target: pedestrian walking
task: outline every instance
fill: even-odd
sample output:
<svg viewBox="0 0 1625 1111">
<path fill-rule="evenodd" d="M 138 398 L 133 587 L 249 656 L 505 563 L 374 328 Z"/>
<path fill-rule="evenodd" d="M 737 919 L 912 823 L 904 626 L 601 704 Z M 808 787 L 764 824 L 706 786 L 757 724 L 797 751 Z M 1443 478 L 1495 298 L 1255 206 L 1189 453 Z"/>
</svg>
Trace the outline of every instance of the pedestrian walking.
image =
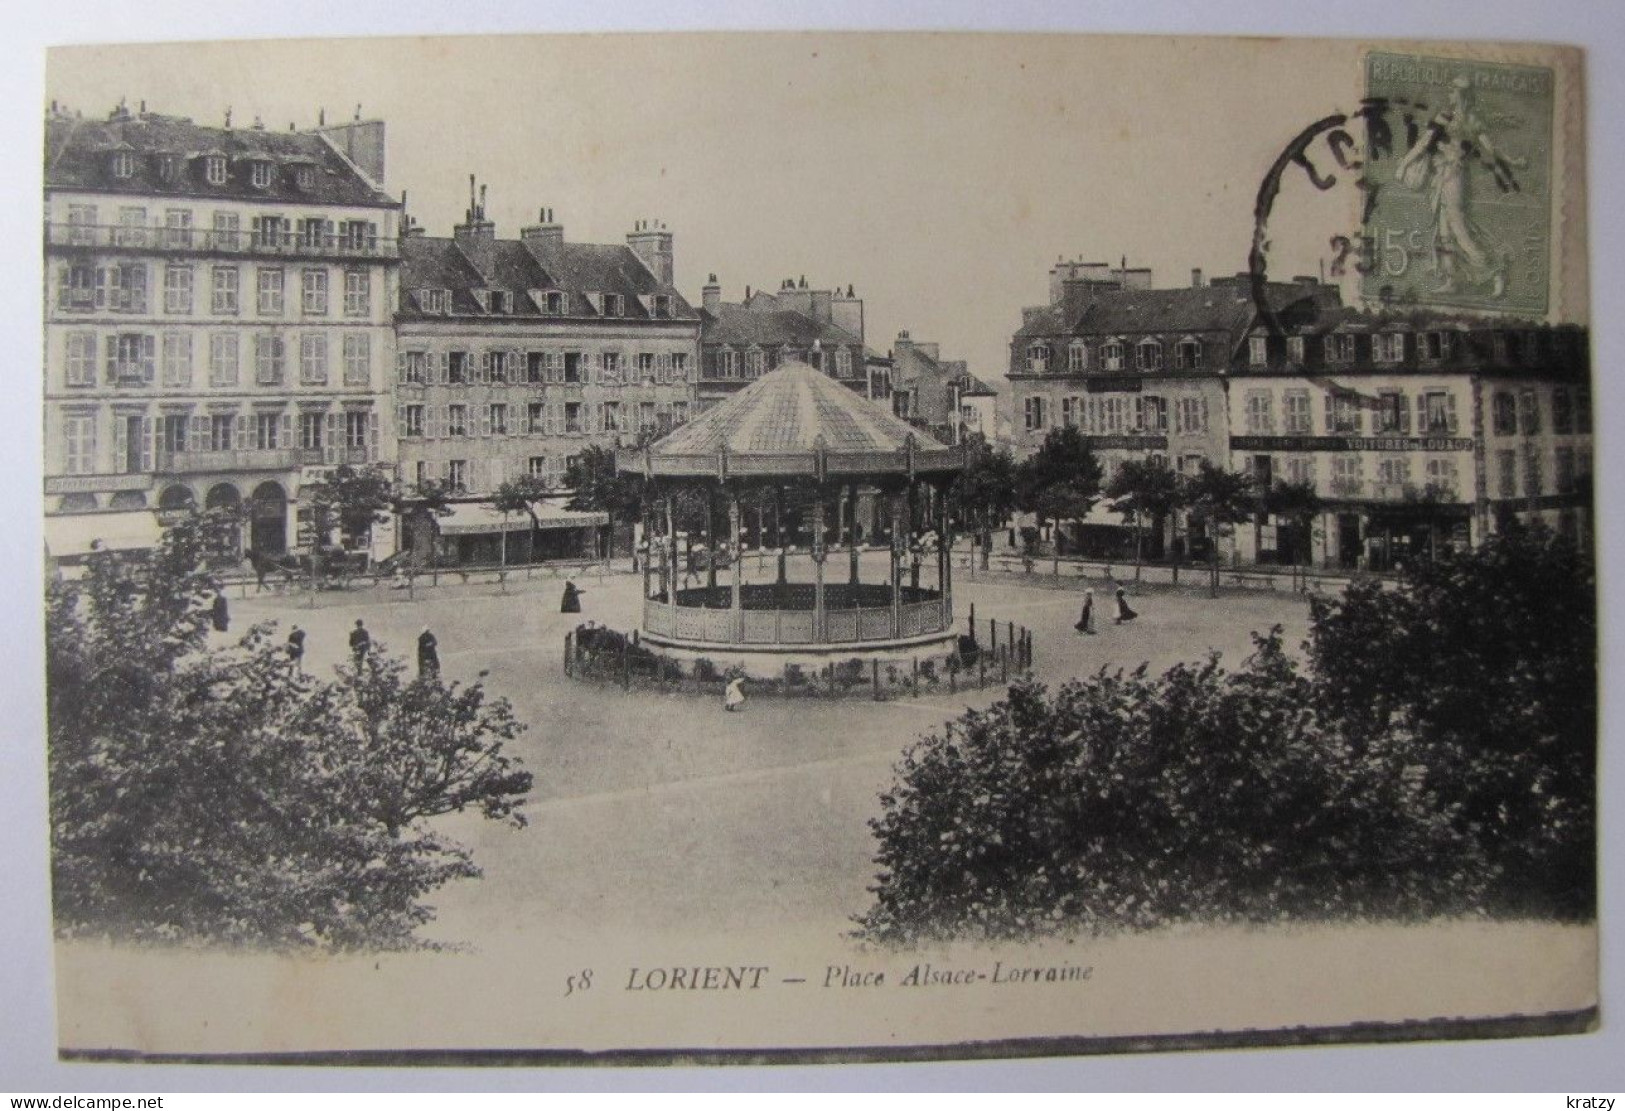
<svg viewBox="0 0 1625 1111">
<path fill-rule="evenodd" d="M 294 626 L 288 637 L 287 646 L 287 652 L 291 671 L 297 674 L 302 674 L 302 663 L 306 634 L 300 627 Z"/>
<path fill-rule="evenodd" d="M 230 623 L 228 602 L 223 592 L 218 590 L 215 594 L 211 608 L 211 619 L 214 630 L 223 633 L 228 632 Z"/>
<path fill-rule="evenodd" d="M 358 618 L 349 636 L 349 645 L 353 654 L 357 668 L 363 663 L 370 649 L 371 643 L 370 633 L 366 630 L 362 619 Z"/>
<path fill-rule="evenodd" d="M 1125 590 L 1119 586 L 1116 590 L 1116 598 L 1118 609 L 1118 613 L 1115 623 L 1120 625 L 1135 620 L 1139 614 L 1127 604 Z"/>
<path fill-rule="evenodd" d="M 581 613 L 580 595 L 585 592 L 579 588 L 571 581 L 567 580 L 563 591 L 560 613 Z"/>
<path fill-rule="evenodd" d="M 417 657 L 420 679 L 439 678 L 439 662 L 437 650 L 437 640 L 428 626 L 424 626 L 418 639 L 417 648 Z"/>
<path fill-rule="evenodd" d="M 1080 617 L 1074 628 L 1081 634 L 1094 635 L 1095 631 L 1092 624 L 1092 615 L 1093 599 L 1092 590 L 1086 589 L 1084 593 Z"/>
<path fill-rule="evenodd" d="M 724 709 L 730 713 L 737 710 L 745 704 L 746 698 L 743 689 L 744 677 L 736 676 L 726 686 L 724 696 Z"/>
</svg>

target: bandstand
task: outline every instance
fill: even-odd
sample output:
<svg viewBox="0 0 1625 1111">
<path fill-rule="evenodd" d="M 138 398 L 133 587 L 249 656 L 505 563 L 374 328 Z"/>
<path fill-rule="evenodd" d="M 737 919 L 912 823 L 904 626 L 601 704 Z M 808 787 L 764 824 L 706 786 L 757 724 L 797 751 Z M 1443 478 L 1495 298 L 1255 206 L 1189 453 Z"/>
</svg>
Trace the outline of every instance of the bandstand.
<svg viewBox="0 0 1625 1111">
<path fill-rule="evenodd" d="M 678 662 L 706 659 L 719 669 L 738 668 L 757 678 L 779 675 L 787 665 L 813 669 L 854 659 L 886 665 L 945 660 L 956 647 L 945 489 L 962 466 L 963 448 L 938 443 L 875 403 L 803 363 L 790 363 L 762 377 L 729 399 L 641 451 L 618 453 L 617 469 L 647 478 L 644 525 L 642 644 Z M 679 529 L 676 501 L 686 493 L 703 499 L 707 524 L 725 514 L 726 526 L 705 546 L 709 557 L 697 583 Z M 756 514 L 754 537 L 744 521 L 749 509 Z"/>
</svg>

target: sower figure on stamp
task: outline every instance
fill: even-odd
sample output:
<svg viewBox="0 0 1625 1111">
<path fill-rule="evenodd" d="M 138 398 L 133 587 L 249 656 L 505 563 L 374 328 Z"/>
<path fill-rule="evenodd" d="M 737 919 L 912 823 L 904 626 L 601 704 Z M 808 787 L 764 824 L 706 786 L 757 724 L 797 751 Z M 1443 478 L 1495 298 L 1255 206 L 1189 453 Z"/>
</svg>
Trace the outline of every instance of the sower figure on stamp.
<svg viewBox="0 0 1625 1111">
<path fill-rule="evenodd" d="M 359 668 L 364 661 L 370 649 L 371 641 L 370 634 L 364 626 L 362 619 L 358 618 L 349 637 L 349 644 L 353 654 L 356 666 Z"/>
<path fill-rule="evenodd" d="M 1092 613 L 1093 599 L 1092 590 L 1085 589 L 1080 617 L 1074 628 L 1081 634 L 1095 635 L 1092 622 Z"/>
<path fill-rule="evenodd" d="M 428 626 L 424 626 L 418 639 L 417 656 L 420 679 L 438 678 L 439 673 L 439 663 L 436 638 Z"/>
<path fill-rule="evenodd" d="M 1472 216 L 1469 186 L 1470 159 L 1482 158 L 1493 167 L 1497 177 L 1507 168 L 1526 169 L 1528 161 L 1498 154 L 1482 119 L 1473 111 L 1471 81 L 1463 75 L 1451 83 L 1448 108 L 1437 115 L 1398 164 L 1395 177 L 1402 185 L 1415 190 L 1427 189 L 1432 220 L 1433 270 L 1440 277 L 1439 293 L 1489 281 L 1492 297 L 1504 297 L 1511 252 Z"/>
</svg>

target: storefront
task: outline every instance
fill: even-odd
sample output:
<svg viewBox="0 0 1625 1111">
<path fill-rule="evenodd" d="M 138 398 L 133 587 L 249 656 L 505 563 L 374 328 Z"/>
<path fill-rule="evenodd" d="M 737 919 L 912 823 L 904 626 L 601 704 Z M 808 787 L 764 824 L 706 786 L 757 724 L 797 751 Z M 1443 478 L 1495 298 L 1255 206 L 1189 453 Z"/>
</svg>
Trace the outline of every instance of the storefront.
<svg viewBox="0 0 1625 1111">
<path fill-rule="evenodd" d="M 418 534 L 426 522 L 434 531 L 433 559 L 436 566 L 484 566 L 513 565 L 563 559 L 595 558 L 599 550 L 599 531 L 610 523 L 607 512 L 570 510 L 562 504 L 566 499 L 558 498 L 537 503 L 531 512 L 503 513 L 486 502 L 455 503 L 434 514 L 418 513 Z M 414 550 L 422 552 L 422 545 L 414 545 Z"/>
<path fill-rule="evenodd" d="M 45 517 L 45 549 L 47 570 L 67 580 L 83 576 L 86 562 L 92 553 L 103 552 L 143 553 L 158 547 L 162 540 L 162 528 L 156 515 L 150 509 Z"/>
</svg>

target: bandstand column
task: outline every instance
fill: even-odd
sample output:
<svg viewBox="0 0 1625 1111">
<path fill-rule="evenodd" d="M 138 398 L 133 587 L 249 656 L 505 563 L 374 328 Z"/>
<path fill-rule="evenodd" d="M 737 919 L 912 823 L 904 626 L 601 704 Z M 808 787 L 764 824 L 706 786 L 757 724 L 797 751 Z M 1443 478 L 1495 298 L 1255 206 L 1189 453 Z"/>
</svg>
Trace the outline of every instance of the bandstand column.
<svg viewBox="0 0 1625 1111">
<path fill-rule="evenodd" d="M 856 587 L 860 581 L 860 556 L 858 544 L 857 511 L 858 505 L 856 484 L 849 484 L 845 489 L 846 507 L 848 526 L 848 540 L 850 564 L 849 582 Z"/>
<path fill-rule="evenodd" d="M 741 553 L 741 508 L 738 493 L 732 493 L 729 500 L 729 510 L 730 530 L 733 555 L 733 574 L 731 603 L 734 638 L 736 642 L 743 643 L 744 637 L 742 601 L 742 573 L 743 561 Z"/>
<path fill-rule="evenodd" d="M 811 549 L 815 570 L 814 623 L 813 640 L 821 644 L 827 640 L 825 611 L 824 568 L 826 553 L 824 538 L 825 510 L 822 494 L 812 507 L 812 534 Z"/>
<path fill-rule="evenodd" d="M 781 486 L 775 486 L 774 491 L 775 525 L 775 544 L 777 551 L 777 583 L 782 586 L 787 583 L 787 564 L 786 547 L 783 532 L 783 490 Z"/>
<path fill-rule="evenodd" d="M 643 598 L 646 603 L 649 598 L 652 572 L 651 564 L 655 549 L 652 531 L 652 505 L 644 504 L 641 524 L 643 549 L 641 562 L 643 574 Z"/>
<path fill-rule="evenodd" d="M 716 509 L 714 491 L 707 486 L 706 503 L 705 539 L 707 550 L 707 605 L 710 604 L 710 592 L 715 590 L 717 584 L 716 579 L 717 547 L 714 528 L 714 521 Z"/>
<path fill-rule="evenodd" d="M 665 507 L 668 550 L 669 558 L 663 562 L 663 575 L 669 575 L 669 586 L 667 592 L 667 601 L 674 606 L 678 603 L 676 593 L 678 588 L 679 576 L 677 534 L 675 526 L 675 493 L 668 491 Z"/>
<path fill-rule="evenodd" d="M 891 499 L 892 539 L 890 557 L 891 579 L 891 635 L 893 639 L 901 637 L 901 610 L 902 560 L 907 541 L 904 520 L 906 504 L 904 496 L 894 494 Z"/>
<path fill-rule="evenodd" d="M 939 589 L 941 608 L 941 627 L 946 630 L 952 626 L 951 586 L 952 570 L 952 549 L 953 539 L 945 497 L 939 503 L 938 542 L 939 570 Z"/>
</svg>

